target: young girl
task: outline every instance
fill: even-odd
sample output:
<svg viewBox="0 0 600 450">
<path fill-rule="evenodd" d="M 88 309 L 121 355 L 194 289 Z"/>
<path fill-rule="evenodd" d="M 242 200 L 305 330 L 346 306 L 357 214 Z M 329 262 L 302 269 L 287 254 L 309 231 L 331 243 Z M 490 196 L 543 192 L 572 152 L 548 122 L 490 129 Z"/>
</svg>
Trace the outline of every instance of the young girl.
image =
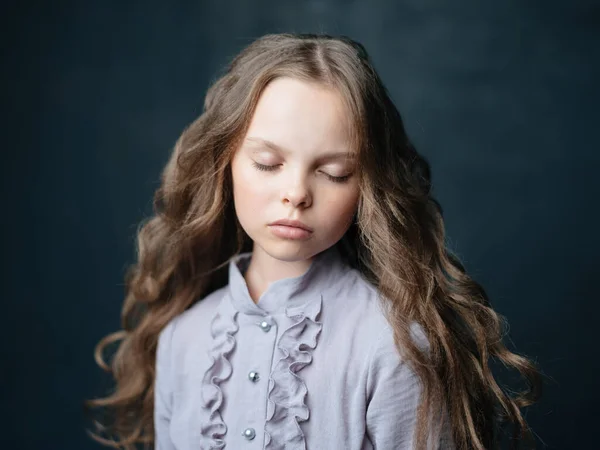
<svg viewBox="0 0 600 450">
<path fill-rule="evenodd" d="M 112 412 L 114 421 L 98 424 L 103 434 L 111 433 L 117 440 L 95 436 L 103 443 L 128 449 L 142 442 L 161 450 L 222 449 L 489 449 L 498 447 L 503 424 L 514 424 L 513 442 L 532 437 L 519 409 L 537 399 L 538 373 L 530 361 L 507 350 L 501 341 L 505 331 L 503 318 L 491 308 L 483 289 L 473 280 L 446 247 L 441 209 L 431 194 L 429 166 L 410 143 L 398 113 L 361 45 L 351 40 L 324 35 L 265 35 L 243 50 L 208 91 L 203 114 L 183 132 L 166 167 L 155 200 L 156 215 L 140 228 L 138 240 L 139 260 L 128 275 L 128 291 L 123 311 L 123 330 L 100 341 L 96 359 L 115 376 L 118 388 L 111 396 L 89 402 Z M 498 386 L 489 368 L 490 357 L 516 369 L 529 381 L 529 390 L 514 398 Z M 122 341 L 110 367 L 102 361 L 101 351 L 113 341 Z"/>
</svg>

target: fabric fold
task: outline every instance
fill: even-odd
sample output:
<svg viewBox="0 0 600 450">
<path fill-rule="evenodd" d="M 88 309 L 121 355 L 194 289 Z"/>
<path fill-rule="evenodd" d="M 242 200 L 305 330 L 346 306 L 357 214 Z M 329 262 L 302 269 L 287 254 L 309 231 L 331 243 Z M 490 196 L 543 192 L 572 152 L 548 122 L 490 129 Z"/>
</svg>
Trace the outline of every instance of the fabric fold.
<svg viewBox="0 0 600 450">
<path fill-rule="evenodd" d="M 209 421 L 201 426 L 201 435 L 213 441 L 202 444 L 209 445 L 211 449 L 221 449 L 225 447 L 224 437 L 227 432 L 227 427 L 222 418 L 220 408 L 223 402 L 223 394 L 220 384 L 230 378 L 233 369 L 229 359 L 236 346 L 236 340 L 235 335 L 239 329 L 237 321 L 238 311 L 232 308 L 223 308 L 216 313 L 211 322 L 211 333 L 213 340 L 213 345 L 209 351 L 210 364 L 203 377 L 201 391 L 202 407 L 209 409 Z"/>
<path fill-rule="evenodd" d="M 294 323 L 282 332 L 278 345 L 283 355 L 275 365 L 270 376 L 269 384 L 267 412 L 267 420 L 265 424 L 265 449 L 270 450 L 278 449 L 295 450 L 306 449 L 305 437 L 298 423 L 308 420 L 310 415 L 309 409 L 305 402 L 308 391 L 305 382 L 297 373 L 304 367 L 312 362 L 312 352 L 316 348 L 322 327 L 322 322 L 317 321 L 322 307 L 322 297 L 317 301 L 309 303 L 303 312 L 301 308 L 286 308 L 286 314 Z"/>
</svg>

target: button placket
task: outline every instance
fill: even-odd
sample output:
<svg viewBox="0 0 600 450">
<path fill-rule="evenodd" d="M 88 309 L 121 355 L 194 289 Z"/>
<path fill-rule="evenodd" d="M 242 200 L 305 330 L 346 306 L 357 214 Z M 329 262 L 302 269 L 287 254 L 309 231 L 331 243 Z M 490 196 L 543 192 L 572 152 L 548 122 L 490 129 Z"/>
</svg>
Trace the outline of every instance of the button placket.
<svg viewBox="0 0 600 450">
<path fill-rule="evenodd" d="M 253 389 L 260 389 L 254 393 L 258 394 L 262 391 L 259 382 L 263 379 L 260 374 L 258 367 L 249 371 L 247 376 L 250 383 L 251 383 L 257 386 Z M 264 333 L 268 333 L 277 326 L 270 316 L 262 318 L 260 321 L 255 322 L 255 325 L 259 327 Z M 255 439 L 257 435 L 256 429 L 248 425 L 240 434 L 248 441 L 251 441 Z M 267 366 L 263 366 L 261 362 L 261 371 L 266 370 L 268 371 Z M 273 358 L 269 358 L 268 367 L 270 367 Z M 274 337 L 264 337 L 270 342 Z M 255 421 L 253 419 L 251 422 L 253 425 Z M 264 341 L 263 344 L 270 345 L 265 342 Z M 268 376 L 264 379 L 268 380 Z M 275 345 L 274 340 L 272 345 Z"/>
<path fill-rule="evenodd" d="M 260 376 L 258 372 L 254 371 L 250 371 L 248 375 L 249 380 L 253 382 L 254 383 L 258 382 L 260 380 Z M 265 332 L 269 332 L 272 326 L 267 320 L 263 320 L 258 324 L 261 329 Z"/>
</svg>

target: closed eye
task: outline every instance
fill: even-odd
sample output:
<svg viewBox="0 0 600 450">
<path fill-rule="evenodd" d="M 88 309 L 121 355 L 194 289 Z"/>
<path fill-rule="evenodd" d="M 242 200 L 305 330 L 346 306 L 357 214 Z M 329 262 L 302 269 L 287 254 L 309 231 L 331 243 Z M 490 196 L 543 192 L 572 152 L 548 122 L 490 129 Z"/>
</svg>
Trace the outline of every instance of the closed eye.
<svg viewBox="0 0 600 450">
<path fill-rule="evenodd" d="M 324 172 L 320 172 L 328 179 L 333 182 L 339 183 L 343 183 L 347 181 L 351 176 L 350 174 L 343 176 L 333 176 Z M 264 165 L 253 161 L 252 164 L 257 170 L 264 171 L 275 171 L 279 165 Z"/>
<path fill-rule="evenodd" d="M 343 183 L 347 181 L 350 178 L 351 174 L 345 175 L 346 176 L 341 176 L 339 177 L 330 175 L 324 172 L 322 173 L 331 181 L 339 183 Z"/>
<path fill-rule="evenodd" d="M 252 165 L 257 169 L 263 171 L 271 171 L 275 170 L 278 166 L 279 165 L 271 165 L 273 166 L 268 165 L 264 165 L 253 161 Z"/>
</svg>

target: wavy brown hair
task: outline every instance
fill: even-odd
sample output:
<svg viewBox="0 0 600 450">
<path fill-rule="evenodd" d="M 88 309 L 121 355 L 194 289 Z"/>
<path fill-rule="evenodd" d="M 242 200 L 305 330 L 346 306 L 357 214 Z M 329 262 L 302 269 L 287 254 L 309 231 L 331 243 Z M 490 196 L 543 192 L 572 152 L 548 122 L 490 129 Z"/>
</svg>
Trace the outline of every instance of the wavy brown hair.
<svg viewBox="0 0 600 450">
<path fill-rule="evenodd" d="M 232 257 L 251 248 L 251 241 L 239 224 L 233 206 L 230 160 L 246 131 L 261 92 L 272 79 L 286 76 L 317 83 L 336 90 L 342 95 L 354 125 L 352 141 L 359 153 L 358 173 L 361 193 L 355 221 L 337 244 L 346 260 L 377 287 L 387 306 L 387 319 L 393 327 L 396 348 L 421 379 L 422 395 L 415 432 L 417 449 L 425 448 L 428 434 L 441 432 L 442 414 L 447 410 L 456 449 L 497 449 L 505 427 L 512 427 L 512 449 L 523 443 L 534 446 L 534 438 L 520 410 L 537 400 L 541 391 L 541 378 L 532 361 L 508 350 L 502 341 L 507 333 L 506 320 L 493 309 L 483 288 L 469 276 L 457 258 L 447 248 L 441 207 L 432 195 L 429 165 L 408 140 L 401 118 L 362 45 L 348 38 L 323 35 L 270 34 L 254 41 L 237 56 L 207 91 L 203 113 L 183 131 L 163 172 L 160 186 L 154 194 L 154 216 L 140 224 L 137 239 L 137 262 L 127 271 L 121 330 L 101 339 L 95 353 L 98 364 L 116 379 L 116 390 L 106 397 L 87 401 L 85 405 L 102 412 L 92 436 L 99 441 L 116 448 L 135 449 L 137 444 L 152 445 L 155 360 L 158 336 L 167 323 L 205 296 L 228 283 L 226 269 Z M 527 386 L 521 393 L 502 388 L 489 367 L 495 361 L 517 371 Z M 419 323 L 430 341 L 426 352 L 411 339 L 411 322 Z M 119 345 L 109 364 L 102 356 L 112 342 Z"/>
</svg>

